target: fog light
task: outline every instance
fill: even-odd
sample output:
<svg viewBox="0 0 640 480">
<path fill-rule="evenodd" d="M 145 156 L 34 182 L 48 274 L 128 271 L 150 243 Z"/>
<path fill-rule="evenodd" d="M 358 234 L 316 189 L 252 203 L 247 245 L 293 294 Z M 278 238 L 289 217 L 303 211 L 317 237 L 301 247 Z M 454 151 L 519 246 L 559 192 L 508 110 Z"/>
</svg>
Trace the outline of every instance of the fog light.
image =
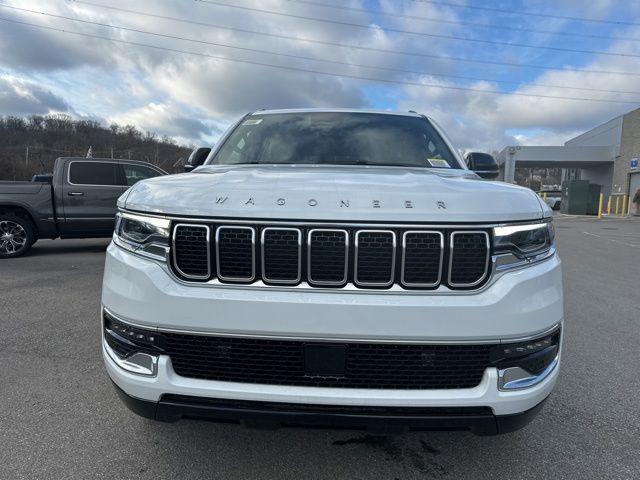
<svg viewBox="0 0 640 480">
<path fill-rule="evenodd" d="M 164 341 L 163 337 L 156 332 L 129 325 L 116 319 L 106 311 L 103 314 L 103 345 L 110 358 L 121 368 L 131 373 L 149 376 L 155 376 L 157 372 L 157 365 Z"/>
<path fill-rule="evenodd" d="M 498 368 L 500 390 L 511 390 L 531 387 L 543 381 L 558 365 L 561 334 L 560 327 L 552 332 L 542 337 L 528 341 L 501 345 L 493 349 L 491 356 L 492 363 Z"/>
</svg>

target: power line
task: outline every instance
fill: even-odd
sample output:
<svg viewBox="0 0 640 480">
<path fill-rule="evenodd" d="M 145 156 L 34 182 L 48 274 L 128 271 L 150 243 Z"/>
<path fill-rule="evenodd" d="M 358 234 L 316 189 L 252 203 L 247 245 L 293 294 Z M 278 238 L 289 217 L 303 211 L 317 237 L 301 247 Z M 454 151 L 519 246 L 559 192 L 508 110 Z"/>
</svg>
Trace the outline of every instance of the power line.
<svg viewBox="0 0 640 480">
<path fill-rule="evenodd" d="M 394 72 L 465 80 L 482 81 L 516 85 L 520 86 L 521 82 L 460 75 L 443 74 L 398 68 L 354 63 L 313 57 L 302 55 L 282 53 L 268 50 L 245 47 L 167 34 L 138 29 L 82 19 L 8 5 L 0 4 L 0 8 L 8 8 L 14 10 L 87 24 L 154 36 L 232 49 L 296 59 L 354 67 Z M 528 83 L 527 86 L 588 91 L 604 93 L 611 93 L 640 95 L 640 91 L 632 91 L 610 90 L 562 85 L 556 85 L 532 83 Z"/>
<path fill-rule="evenodd" d="M 501 31 L 506 31 L 574 37 L 581 38 L 590 38 L 606 40 L 618 40 L 640 42 L 640 38 L 612 36 L 583 33 L 567 32 L 555 30 L 541 30 L 492 24 L 473 22 L 462 20 L 450 20 L 442 18 L 429 17 L 411 14 L 404 14 L 378 9 L 367 9 L 334 4 L 330 4 L 309 0 L 288 0 L 286 1 L 309 5 L 346 11 L 361 13 L 381 15 L 412 20 L 417 20 L 442 24 L 461 25 L 491 29 L 497 29 Z"/>
<path fill-rule="evenodd" d="M 640 23 L 629 22 L 625 21 L 596 19 L 563 15 L 538 13 L 525 11 L 504 9 L 500 8 L 465 4 L 460 4 L 446 1 L 434 0 L 412 0 L 421 3 L 465 9 L 477 10 L 498 13 L 522 16 L 531 16 L 545 18 L 549 18 L 574 21 L 598 23 L 616 25 L 640 26 Z"/>
<path fill-rule="evenodd" d="M 450 40 L 470 42 L 511 47 L 526 48 L 567 52 L 573 53 L 594 54 L 635 58 L 640 58 L 639 54 L 629 54 L 621 52 L 611 52 L 575 49 L 562 47 L 545 46 L 512 42 L 505 42 L 496 40 L 478 39 L 474 39 L 452 35 L 430 33 L 384 27 L 383 30 L 389 32 Z M 267 14 L 331 24 L 358 28 L 379 31 L 379 27 L 370 25 L 309 16 L 280 12 L 252 7 L 229 4 L 212 0 L 194 0 L 206 4 Z"/>
<path fill-rule="evenodd" d="M 224 30 L 258 35 L 268 37 L 343 48 L 366 51 L 435 59 L 443 61 L 450 61 L 520 68 L 525 68 L 554 71 L 564 70 L 547 65 L 525 64 L 514 62 L 504 62 L 431 54 L 420 52 L 388 49 L 321 40 L 259 31 L 245 28 L 235 27 L 162 15 L 106 5 L 83 0 L 70 0 L 76 3 L 130 14 L 200 26 Z M 571 71 L 587 73 L 628 76 L 640 76 L 640 72 L 628 72 L 593 69 L 572 68 Z"/>
<path fill-rule="evenodd" d="M 561 100 L 584 101 L 602 103 L 629 104 L 636 105 L 640 102 L 616 100 L 611 100 L 577 97 L 556 96 L 515 92 L 507 92 L 466 87 L 449 86 L 417 82 L 412 82 L 347 74 L 340 74 L 311 69 L 271 64 L 270 63 L 238 59 L 209 54 L 154 45 L 124 40 L 81 32 L 72 31 L 60 28 L 30 23 L 8 18 L 0 17 L 1 21 L 79 36 L 104 40 L 117 43 L 148 48 L 176 53 L 192 55 L 224 61 L 266 67 L 270 68 L 342 78 L 368 81 L 382 83 L 433 88 L 456 91 L 468 91 L 486 94 L 519 96 L 523 97 L 556 99 Z"/>
</svg>

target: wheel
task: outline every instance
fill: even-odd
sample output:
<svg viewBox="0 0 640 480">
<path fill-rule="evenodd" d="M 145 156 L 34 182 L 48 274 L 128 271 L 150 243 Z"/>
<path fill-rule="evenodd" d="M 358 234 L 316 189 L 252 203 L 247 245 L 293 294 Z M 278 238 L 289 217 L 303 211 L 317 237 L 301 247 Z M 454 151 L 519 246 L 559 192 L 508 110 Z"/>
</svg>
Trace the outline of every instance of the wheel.
<svg viewBox="0 0 640 480">
<path fill-rule="evenodd" d="M 0 258 L 8 258 L 21 256 L 29 250 L 35 241 L 34 229 L 29 221 L 13 215 L 0 215 Z"/>
</svg>

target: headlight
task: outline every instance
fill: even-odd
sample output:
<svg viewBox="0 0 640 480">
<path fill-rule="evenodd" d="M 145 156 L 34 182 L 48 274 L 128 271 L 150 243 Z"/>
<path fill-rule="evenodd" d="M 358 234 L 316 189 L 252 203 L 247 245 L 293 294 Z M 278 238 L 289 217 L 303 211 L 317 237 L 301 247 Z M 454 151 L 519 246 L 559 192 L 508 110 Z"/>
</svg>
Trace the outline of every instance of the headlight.
<svg viewBox="0 0 640 480">
<path fill-rule="evenodd" d="M 525 265 L 535 260 L 539 260 L 552 255 L 555 250 L 555 233 L 552 221 L 542 223 L 494 227 L 493 244 L 493 251 L 497 258 L 497 268 L 502 269 Z"/>
<path fill-rule="evenodd" d="M 549 250 L 553 244 L 554 240 L 554 231 L 552 222 L 545 223 L 524 225 L 503 226 L 494 228 L 494 252 L 499 253 L 512 253 L 517 256 L 524 257 L 535 255 Z"/>
<path fill-rule="evenodd" d="M 132 214 L 121 212 L 116 215 L 116 221 L 114 241 L 120 246 L 131 251 L 162 260 L 165 260 L 169 247 L 169 231 L 170 221 L 167 219 Z"/>
</svg>

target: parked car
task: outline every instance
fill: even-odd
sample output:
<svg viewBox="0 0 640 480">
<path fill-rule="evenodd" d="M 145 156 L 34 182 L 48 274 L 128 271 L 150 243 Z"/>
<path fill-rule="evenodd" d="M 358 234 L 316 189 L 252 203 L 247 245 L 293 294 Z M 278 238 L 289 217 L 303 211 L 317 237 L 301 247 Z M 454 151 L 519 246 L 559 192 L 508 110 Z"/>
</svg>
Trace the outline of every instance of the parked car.
<svg viewBox="0 0 640 480">
<path fill-rule="evenodd" d="M 509 432 L 524 426 L 540 409 L 558 379 L 563 317 L 561 262 L 556 253 L 551 209 L 530 189 L 483 179 L 470 170 L 438 126 L 422 114 L 367 111 L 274 110 L 248 114 L 227 132 L 203 165 L 191 174 L 143 180 L 120 197 L 116 230 L 107 251 L 102 294 L 102 352 L 107 371 L 123 401 L 137 414 L 165 422 L 192 417 L 237 422 L 255 426 L 337 426 L 389 433 L 412 429 L 468 429 L 480 435 Z"/>
<path fill-rule="evenodd" d="M 55 163 L 52 178 L 36 176 L 31 182 L 0 182 L 0 258 L 16 257 L 25 254 L 39 238 L 85 238 L 110 237 L 113 232 L 117 198 L 129 188 L 140 180 L 167 174 L 162 169 L 148 163 L 128 160 L 70 158 L 58 158 Z"/>
</svg>

